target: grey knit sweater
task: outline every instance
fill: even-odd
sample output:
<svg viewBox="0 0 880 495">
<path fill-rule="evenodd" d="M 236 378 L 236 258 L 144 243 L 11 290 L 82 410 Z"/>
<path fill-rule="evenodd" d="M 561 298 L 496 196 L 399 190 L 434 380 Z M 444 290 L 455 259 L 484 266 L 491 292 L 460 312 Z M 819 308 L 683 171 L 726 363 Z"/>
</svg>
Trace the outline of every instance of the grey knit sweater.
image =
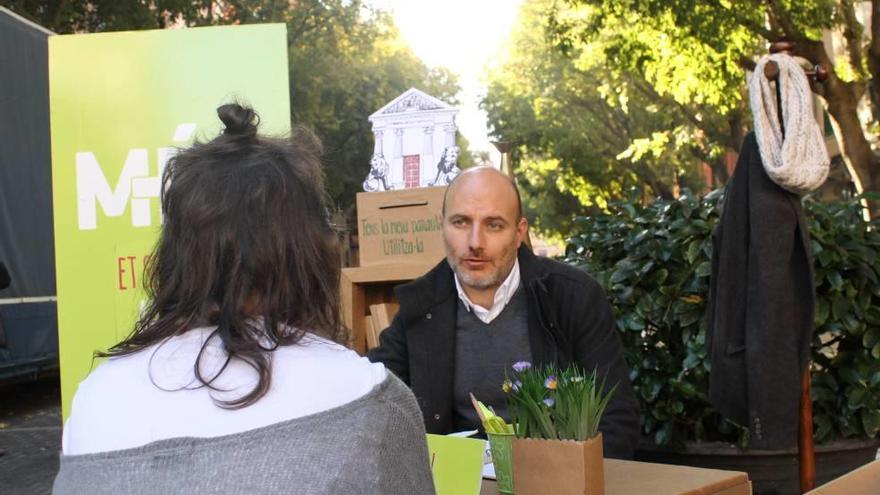
<svg viewBox="0 0 880 495">
<path fill-rule="evenodd" d="M 410 390 L 389 372 L 387 379 L 361 398 L 345 405 L 323 412 L 240 433 L 210 438 L 176 438 L 158 441 L 137 448 L 83 455 L 61 456 L 60 470 L 55 481 L 53 493 L 60 495 L 73 494 L 268 494 L 283 493 L 309 495 L 328 494 L 434 494 L 434 488 L 430 470 L 424 428 L 418 406 Z"/>
</svg>

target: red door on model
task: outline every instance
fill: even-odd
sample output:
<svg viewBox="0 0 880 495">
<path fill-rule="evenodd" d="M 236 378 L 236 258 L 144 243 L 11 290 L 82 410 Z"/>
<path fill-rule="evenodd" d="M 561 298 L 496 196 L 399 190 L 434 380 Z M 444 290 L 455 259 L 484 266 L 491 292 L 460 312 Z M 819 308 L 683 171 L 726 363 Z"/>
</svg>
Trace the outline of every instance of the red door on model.
<svg viewBox="0 0 880 495">
<path fill-rule="evenodd" d="M 403 165 L 404 183 L 406 188 L 419 187 L 420 185 L 420 155 L 407 155 L 403 157 Z"/>
</svg>

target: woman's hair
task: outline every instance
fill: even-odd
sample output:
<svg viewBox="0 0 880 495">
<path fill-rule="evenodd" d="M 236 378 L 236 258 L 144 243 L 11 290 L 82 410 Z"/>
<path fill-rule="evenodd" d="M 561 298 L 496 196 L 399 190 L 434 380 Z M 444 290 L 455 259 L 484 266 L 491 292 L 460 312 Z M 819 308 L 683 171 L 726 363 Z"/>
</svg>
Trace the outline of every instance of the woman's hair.
<svg viewBox="0 0 880 495">
<path fill-rule="evenodd" d="M 201 326 L 217 326 L 195 359 L 194 372 L 201 385 L 209 387 L 232 359 L 241 359 L 256 370 L 260 379 L 252 391 L 232 401 L 216 401 L 220 407 L 239 408 L 253 404 L 270 389 L 270 352 L 280 346 L 295 344 L 308 332 L 339 342 L 345 335 L 340 320 L 338 292 L 340 274 L 337 237 L 329 225 L 320 166 L 320 143 L 310 132 L 297 128 L 287 140 L 257 135 L 258 118 L 252 109 L 229 103 L 216 110 L 226 129 L 209 143 L 197 143 L 170 159 L 163 174 L 161 202 L 164 218 L 160 239 L 146 267 L 146 285 L 149 301 L 130 336 L 97 357 L 129 355 Z M 226 363 L 215 376 L 203 376 L 199 367 L 208 341 L 219 337 L 228 355 Z"/>
</svg>

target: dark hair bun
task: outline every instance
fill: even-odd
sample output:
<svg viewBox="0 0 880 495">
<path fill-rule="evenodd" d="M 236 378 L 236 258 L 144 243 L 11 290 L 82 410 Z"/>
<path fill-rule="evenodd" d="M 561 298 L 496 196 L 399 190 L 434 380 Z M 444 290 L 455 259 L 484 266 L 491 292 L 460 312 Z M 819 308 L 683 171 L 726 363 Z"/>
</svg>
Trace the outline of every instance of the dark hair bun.
<svg viewBox="0 0 880 495">
<path fill-rule="evenodd" d="M 225 126 L 223 133 L 227 135 L 250 136 L 256 135 L 259 119 L 254 110 L 248 107 L 244 107 L 236 103 L 221 105 L 217 110 L 218 116 Z"/>
</svg>

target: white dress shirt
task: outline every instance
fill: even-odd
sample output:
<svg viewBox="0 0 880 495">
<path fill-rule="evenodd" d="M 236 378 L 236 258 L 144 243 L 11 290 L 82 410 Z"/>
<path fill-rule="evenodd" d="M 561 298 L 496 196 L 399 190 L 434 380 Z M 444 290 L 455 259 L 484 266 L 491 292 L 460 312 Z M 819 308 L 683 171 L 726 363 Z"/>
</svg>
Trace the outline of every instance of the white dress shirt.
<svg viewBox="0 0 880 495">
<path fill-rule="evenodd" d="M 454 277 L 459 298 L 462 302 L 467 310 L 472 313 L 483 322 L 487 324 L 496 318 L 503 310 L 510 301 L 518 288 L 520 284 L 520 273 L 518 260 L 516 260 L 508 276 L 495 292 L 492 307 L 488 309 L 474 303 L 468 298 L 456 273 Z"/>
<path fill-rule="evenodd" d="M 193 368 L 196 357 L 215 327 L 194 329 L 131 355 L 107 359 L 94 370 L 79 385 L 62 435 L 62 449 L 66 456 L 132 448 L 163 439 L 182 437 L 214 437 L 232 434 L 318 413 L 346 404 L 366 394 L 386 378 L 386 370 L 382 364 L 372 363 L 345 347 L 309 333 L 297 344 L 277 347 L 271 354 L 271 384 L 266 394 L 252 405 L 239 409 L 225 409 L 217 406 L 213 399 L 227 400 L 234 399 L 251 390 L 257 381 L 255 370 L 238 358 L 226 363 L 226 353 L 218 338 L 211 339 L 204 348 L 201 364 L 204 377 L 210 378 L 227 365 L 213 384 L 215 390 L 202 386 L 195 377 Z"/>
</svg>

